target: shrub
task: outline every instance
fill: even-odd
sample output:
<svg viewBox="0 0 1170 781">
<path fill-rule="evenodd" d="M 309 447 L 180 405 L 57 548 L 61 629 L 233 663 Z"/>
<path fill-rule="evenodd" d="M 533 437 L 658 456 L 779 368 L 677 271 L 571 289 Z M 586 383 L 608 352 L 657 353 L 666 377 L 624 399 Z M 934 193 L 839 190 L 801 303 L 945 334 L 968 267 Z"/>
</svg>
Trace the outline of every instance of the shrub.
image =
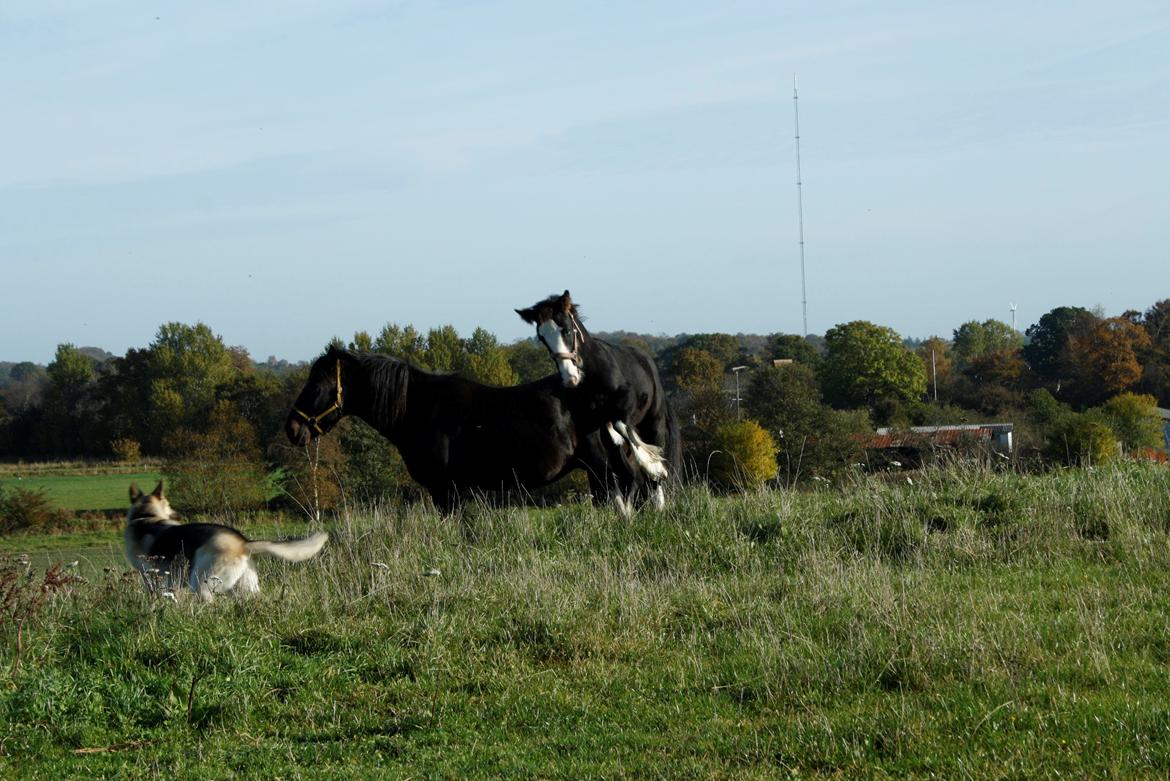
<svg viewBox="0 0 1170 781">
<path fill-rule="evenodd" d="M 203 432 L 181 429 L 166 440 L 170 455 L 162 467 L 169 481 L 169 495 L 174 504 L 186 511 L 236 511 L 260 508 L 266 500 L 266 470 L 259 456 L 259 449 L 254 429 L 238 412 L 232 402 L 220 401 L 208 418 L 207 430 Z"/>
<path fill-rule="evenodd" d="M 280 466 L 280 489 L 291 504 L 314 520 L 320 520 L 324 512 L 334 510 L 340 502 L 342 481 L 347 465 L 347 460 L 338 436 L 317 437 L 307 445 L 295 446 L 282 443 L 274 446 L 272 451 Z M 346 419 L 338 428 L 344 428 L 350 422 Z"/>
<path fill-rule="evenodd" d="M 365 501 L 373 501 L 411 491 L 414 485 L 406 469 L 405 463 L 395 447 L 383 436 L 361 419 L 355 417 L 347 420 L 338 428 L 338 441 L 345 465 L 338 471 L 347 494 Z"/>
<path fill-rule="evenodd" d="M 748 385 L 745 411 L 764 426 L 777 443 L 779 464 L 785 483 L 792 484 L 810 479 L 832 477 L 861 457 L 860 447 L 853 435 L 870 431 L 868 416 L 864 411 L 848 412 L 833 410 L 822 403 L 814 372 L 808 367 L 798 363 L 784 367 L 765 367 L 753 372 Z"/>
<path fill-rule="evenodd" d="M 1163 443 L 1162 423 L 1156 408 L 1156 400 L 1153 396 L 1136 394 L 1127 392 L 1114 397 L 1105 402 L 1099 409 L 1103 419 L 1126 450 L 1135 451 L 1145 448 L 1159 448 Z"/>
<path fill-rule="evenodd" d="M 141 460 L 141 445 L 136 439 L 124 437 L 114 439 L 110 443 L 110 449 L 113 454 L 119 461 L 126 462 L 137 462 Z"/>
<path fill-rule="evenodd" d="M 775 443 L 771 435 L 757 422 L 749 420 L 723 424 L 715 431 L 714 444 L 717 449 L 711 460 L 711 477 L 720 486 L 746 490 L 756 488 L 775 477 L 778 469 Z"/>
<path fill-rule="evenodd" d="M 1047 455 L 1052 458 L 1061 460 L 1070 465 L 1082 464 L 1087 465 L 1104 463 L 1116 457 L 1119 451 L 1119 443 L 1110 428 L 1105 423 L 1093 416 L 1085 414 L 1071 416 L 1055 430 L 1048 443 Z"/>
<path fill-rule="evenodd" d="M 69 519 L 69 515 L 60 509 L 53 507 L 43 489 L 33 489 L 15 488 L 8 491 L 0 491 L 0 532 L 4 534 L 21 531 L 48 530 L 64 526 Z"/>
<path fill-rule="evenodd" d="M 59 593 L 69 591 L 73 586 L 85 582 L 82 578 L 71 572 L 66 571 L 60 564 L 53 565 L 38 578 L 26 560 L 5 557 L 0 559 L 0 638 L 12 637 L 13 664 L 11 670 L 14 674 L 19 671 L 23 652 L 25 623 L 37 616 L 50 598 Z"/>
</svg>

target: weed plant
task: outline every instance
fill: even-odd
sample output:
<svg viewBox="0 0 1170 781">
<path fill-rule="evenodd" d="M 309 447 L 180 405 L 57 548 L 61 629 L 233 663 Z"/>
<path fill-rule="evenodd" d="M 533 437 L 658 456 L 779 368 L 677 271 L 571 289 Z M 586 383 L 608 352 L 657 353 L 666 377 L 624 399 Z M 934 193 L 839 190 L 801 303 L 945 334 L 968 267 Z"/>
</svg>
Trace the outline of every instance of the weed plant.
<svg viewBox="0 0 1170 781">
<path fill-rule="evenodd" d="M 262 596 L 203 604 L 182 593 L 176 601 L 147 593 L 139 578 L 118 572 L 53 594 L 24 624 L 19 668 L 11 641 L 0 649 L 0 770 L 25 778 L 104 777 L 230 778 L 545 777 L 573 778 L 932 777 L 954 778 L 1167 777 L 1170 766 L 1170 470 L 1155 464 L 1124 463 L 1106 468 L 1026 475 L 955 465 L 892 480 L 864 477 L 812 492 L 770 491 L 718 498 L 699 488 L 680 489 L 664 509 L 625 520 L 613 510 L 575 503 L 552 508 L 467 506 L 453 518 L 441 518 L 421 505 L 346 508 L 320 558 L 294 566 L 261 562 Z"/>
</svg>

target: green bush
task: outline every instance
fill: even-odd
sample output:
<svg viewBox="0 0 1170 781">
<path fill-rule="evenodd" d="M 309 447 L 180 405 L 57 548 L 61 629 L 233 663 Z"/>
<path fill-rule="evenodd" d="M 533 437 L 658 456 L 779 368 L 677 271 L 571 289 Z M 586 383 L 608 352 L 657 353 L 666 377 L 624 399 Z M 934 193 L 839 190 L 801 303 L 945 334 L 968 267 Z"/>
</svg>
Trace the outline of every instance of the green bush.
<svg viewBox="0 0 1170 781">
<path fill-rule="evenodd" d="M 722 425 L 715 431 L 714 442 L 716 449 L 711 460 L 711 478 L 718 486 L 743 490 L 756 489 L 765 482 L 774 478 L 777 473 L 776 446 L 772 437 L 757 421 L 745 420 Z"/>
<path fill-rule="evenodd" d="M 5 491 L 0 488 L 0 533 L 5 534 L 22 531 L 45 531 L 63 527 L 69 519 L 69 515 L 51 504 L 44 489 L 27 489 L 18 487 Z"/>
<path fill-rule="evenodd" d="M 1110 427 L 1096 417 L 1088 414 L 1074 414 L 1061 423 L 1050 436 L 1046 452 L 1049 457 L 1071 465 L 1087 465 L 1104 463 L 1116 457 L 1119 452 L 1119 443 Z"/>
<path fill-rule="evenodd" d="M 1136 394 L 1127 392 L 1114 397 L 1105 402 L 1099 409 L 1104 422 L 1108 425 L 1122 445 L 1128 451 L 1135 451 L 1144 448 L 1159 448 L 1163 443 L 1163 432 L 1161 419 L 1157 413 L 1156 400 L 1153 396 Z"/>
</svg>

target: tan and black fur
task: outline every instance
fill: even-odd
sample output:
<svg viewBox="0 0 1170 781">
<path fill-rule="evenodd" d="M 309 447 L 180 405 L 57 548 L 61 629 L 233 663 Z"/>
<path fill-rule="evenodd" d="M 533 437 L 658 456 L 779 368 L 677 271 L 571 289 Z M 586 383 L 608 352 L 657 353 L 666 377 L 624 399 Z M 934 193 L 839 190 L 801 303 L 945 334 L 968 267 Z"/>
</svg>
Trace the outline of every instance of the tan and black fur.
<svg viewBox="0 0 1170 781">
<path fill-rule="evenodd" d="M 250 540 L 233 527 L 207 523 L 180 523 L 165 497 L 162 481 L 150 494 L 143 493 L 136 484 L 131 484 L 129 493 L 131 504 L 124 533 L 125 552 L 130 564 L 145 573 L 156 570 L 164 574 L 171 582 L 180 583 L 185 575 L 192 590 L 208 601 L 216 594 L 234 590 L 247 594 L 259 593 L 258 578 L 251 559 L 255 555 L 268 555 L 288 561 L 303 561 L 317 554 L 328 539 L 327 533 L 319 531 L 305 537 L 282 541 Z"/>
</svg>

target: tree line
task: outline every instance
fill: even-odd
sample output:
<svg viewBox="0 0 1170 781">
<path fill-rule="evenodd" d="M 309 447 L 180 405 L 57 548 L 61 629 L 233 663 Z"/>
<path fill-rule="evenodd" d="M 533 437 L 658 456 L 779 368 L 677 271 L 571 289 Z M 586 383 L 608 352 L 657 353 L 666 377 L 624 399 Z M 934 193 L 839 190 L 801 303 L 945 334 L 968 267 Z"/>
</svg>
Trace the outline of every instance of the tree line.
<svg viewBox="0 0 1170 781">
<path fill-rule="evenodd" d="M 997 320 L 963 322 L 948 336 L 909 342 L 891 329 L 862 320 L 837 325 L 821 336 L 702 334 L 661 337 L 622 332 L 598 335 L 638 346 L 654 356 L 683 423 L 690 472 L 735 483 L 734 476 L 779 474 L 786 482 L 832 478 L 863 458 L 864 435 L 874 427 L 1013 421 L 1025 454 L 1066 462 L 1158 448 L 1162 441 L 1155 406 L 1170 406 L 1170 298 L 1114 317 L 1075 306 L 1052 309 L 1022 333 Z M 253 361 L 244 348 L 228 346 L 207 324 L 166 323 L 146 347 L 129 349 L 123 357 L 62 343 L 48 366 L 0 363 L 0 459 L 162 458 L 180 472 L 199 463 L 241 465 L 251 502 L 283 493 L 320 505 L 338 483 L 375 497 L 410 484 L 392 447 L 358 421 L 347 422 L 337 437 L 323 439 L 312 463 L 284 443 L 282 427 L 289 403 L 304 382 L 308 364 Z M 508 386 L 554 373 L 544 348 L 531 339 L 504 345 L 482 327 L 464 338 L 450 325 L 425 331 L 390 323 L 376 333 L 358 332 L 344 347 L 393 355 L 430 370 L 459 373 L 486 383 Z M 214 469 L 191 489 L 205 490 L 216 479 Z"/>
</svg>

